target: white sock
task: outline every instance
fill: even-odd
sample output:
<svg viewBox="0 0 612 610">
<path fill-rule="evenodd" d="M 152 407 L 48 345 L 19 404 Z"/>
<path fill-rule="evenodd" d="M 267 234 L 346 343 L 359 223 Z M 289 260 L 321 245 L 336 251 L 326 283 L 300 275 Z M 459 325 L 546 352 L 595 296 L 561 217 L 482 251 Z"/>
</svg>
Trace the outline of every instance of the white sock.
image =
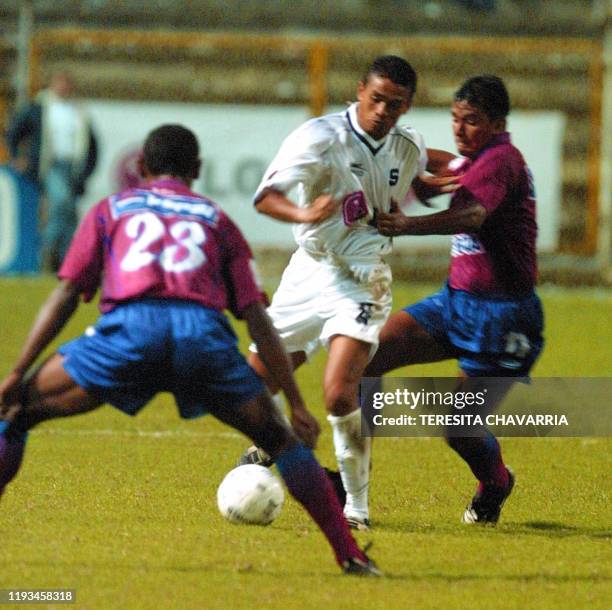
<svg viewBox="0 0 612 610">
<path fill-rule="evenodd" d="M 343 513 L 347 516 L 356 517 L 361 520 L 369 518 L 368 505 L 368 493 L 371 446 L 371 437 L 361 437 L 361 413 L 358 409 L 344 416 L 328 415 L 328 420 L 332 427 L 335 452 L 343 484 L 347 493 L 347 498 Z"/>
</svg>

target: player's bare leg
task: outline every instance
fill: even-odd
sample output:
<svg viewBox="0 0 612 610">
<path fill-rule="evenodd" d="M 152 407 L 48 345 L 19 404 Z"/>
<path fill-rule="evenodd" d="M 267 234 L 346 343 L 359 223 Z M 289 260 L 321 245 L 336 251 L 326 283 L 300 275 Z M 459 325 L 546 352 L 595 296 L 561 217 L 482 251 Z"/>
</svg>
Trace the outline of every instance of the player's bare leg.
<svg viewBox="0 0 612 610">
<path fill-rule="evenodd" d="M 275 405 L 281 415 L 285 415 L 283 398 L 279 391 L 278 385 L 257 353 L 250 353 L 248 360 L 250 365 L 264 381 L 271 394 Z M 243 464 L 253 463 L 268 466 L 272 466 L 273 460 L 261 447 L 252 444 L 241 457 L 238 463 Z M 290 356 L 294 371 L 306 361 L 306 355 L 304 351 L 290 353 Z"/>
<path fill-rule="evenodd" d="M 217 418 L 242 432 L 249 437 L 272 457 L 289 491 L 298 502 L 300 502 L 325 535 L 333 549 L 338 563 L 347 574 L 378 576 L 380 572 L 374 563 L 359 548 L 352 536 L 343 515 L 342 508 L 330 482 L 311 450 L 299 442 L 286 420 L 275 407 L 269 394 L 265 392 L 236 409 L 215 408 L 212 412 Z"/>
<path fill-rule="evenodd" d="M 101 404 L 99 400 L 92 396 L 74 382 L 64 369 L 62 364 L 64 359 L 63 355 L 55 354 L 44 363 L 25 384 L 22 390 L 19 404 L 12 405 L 5 409 L 0 420 L 0 496 L 6 486 L 16 475 L 21 465 L 28 431 L 37 424 L 50 419 L 75 415 L 93 410 Z"/>
<path fill-rule="evenodd" d="M 334 443 L 343 483 L 347 493 L 345 512 L 358 529 L 368 523 L 368 503 L 367 496 L 372 438 L 361 436 L 360 412 L 354 410 L 358 404 L 359 384 L 361 377 L 378 377 L 395 368 L 424 361 L 431 362 L 447 359 L 453 356 L 440 345 L 408 314 L 402 311 L 391 316 L 381 331 L 379 348 L 372 360 L 367 364 L 370 345 L 345 337 L 337 337 L 346 340 L 335 342 L 340 356 L 337 361 L 332 353 L 335 347 L 330 346 L 330 360 L 326 370 L 329 404 L 339 412 L 344 412 L 344 418 L 332 415 L 328 418 L 334 430 Z M 364 367 L 363 375 L 356 376 L 360 370 Z M 348 492 L 347 485 L 351 486 L 352 492 Z"/>
<path fill-rule="evenodd" d="M 351 526 L 357 529 L 367 529 L 369 525 L 368 494 L 371 445 L 371 437 L 361 435 L 361 414 L 358 401 L 360 381 L 369 358 L 370 344 L 342 335 L 335 335 L 330 341 L 329 354 L 324 376 L 324 395 L 326 407 L 329 413 L 328 419 L 332 427 L 334 447 L 346 496 L 344 512 Z"/>
<path fill-rule="evenodd" d="M 257 353 L 251 352 L 248 358 L 248 362 L 249 364 L 265 382 L 268 389 L 272 395 L 276 395 L 279 391 L 279 387 L 273 377 L 269 372 Z M 306 353 L 302 351 L 297 352 L 293 352 L 289 354 L 294 370 L 306 362 Z"/>
<path fill-rule="evenodd" d="M 480 435 L 465 437 L 447 435 L 446 440 L 449 445 L 468 465 L 479 482 L 477 492 L 465 512 L 462 520 L 466 523 L 493 523 L 497 521 L 501 507 L 512 490 L 514 483 L 514 477 L 503 461 L 498 441 L 487 428 L 483 427 Z M 379 377 L 390 371 L 406 365 L 435 362 L 456 357 L 454 353 L 439 343 L 405 311 L 400 311 L 391 316 L 381 332 L 379 349 L 366 369 L 365 376 Z M 504 398 L 514 383 L 509 377 L 507 384 L 496 383 L 494 387 L 487 385 L 487 410 L 493 412 Z M 478 380 L 461 373 L 458 390 L 463 391 L 478 392 Z"/>
<path fill-rule="evenodd" d="M 373 358 L 367 366 L 364 375 L 368 377 L 379 377 L 388 372 L 406 365 L 436 362 L 455 357 L 454 353 L 436 341 L 411 315 L 404 311 L 399 311 L 392 315 L 385 324 L 379 337 L 379 347 Z"/>
</svg>

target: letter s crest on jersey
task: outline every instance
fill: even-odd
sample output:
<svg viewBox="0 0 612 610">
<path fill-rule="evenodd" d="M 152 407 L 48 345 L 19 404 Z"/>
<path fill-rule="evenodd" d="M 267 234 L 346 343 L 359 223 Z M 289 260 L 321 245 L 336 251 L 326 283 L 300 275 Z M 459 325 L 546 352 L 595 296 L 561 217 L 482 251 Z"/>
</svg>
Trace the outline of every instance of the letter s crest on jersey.
<svg viewBox="0 0 612 610">
<path fill-rule="evenodd" d="M 351 193 L 345 197 L 342 203 L 343 216 L 344 224 L 349 226 L 361 218 L 367 216 L 368 212 L 368 206 L 363 191 L 358 191 Z"/>
</svg>

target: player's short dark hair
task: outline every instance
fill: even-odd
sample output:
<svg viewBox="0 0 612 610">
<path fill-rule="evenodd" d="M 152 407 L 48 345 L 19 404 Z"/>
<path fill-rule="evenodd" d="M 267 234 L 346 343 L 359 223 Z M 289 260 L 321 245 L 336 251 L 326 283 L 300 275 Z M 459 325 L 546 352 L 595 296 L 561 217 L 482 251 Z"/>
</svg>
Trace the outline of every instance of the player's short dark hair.
<svg viewBox="0 0 612 610">
<path fill-rule="evenodd" d="M 199 145 L 195 133 L 179 124 L 167 124 L 156 128 L 149 133 L 145 141 L 143 149 L 143 159 L 151 175 L 168 175 L 184 177 L 191 175 L 198 166 L 199 156 Z"/>
<path fill-rule="evenodd" d="M 411 65 L 405 59 L 392 55 L 384 55 L 376 58 L 369 67 L 363 79 L 363 83 L 367 83 L 370 76 L 374 75 L 388 79 L 398 85 L 403 86 L 409 89 L 412 95 L 416 92 L 417 80 L 417 74 Z"/>
<path fill-rule="evenodd" d="M 490 120 L 495 120 L 500 118 L 504 118 L 510 113 L 510 101 L 507 89 L 502 79 L 494 75 L 485 74 L 473 77 L 464 82 L 454 95 L 454 101 L 464 101 L 473 106 L 480 109 L 487 115 Z"/>
</svg>

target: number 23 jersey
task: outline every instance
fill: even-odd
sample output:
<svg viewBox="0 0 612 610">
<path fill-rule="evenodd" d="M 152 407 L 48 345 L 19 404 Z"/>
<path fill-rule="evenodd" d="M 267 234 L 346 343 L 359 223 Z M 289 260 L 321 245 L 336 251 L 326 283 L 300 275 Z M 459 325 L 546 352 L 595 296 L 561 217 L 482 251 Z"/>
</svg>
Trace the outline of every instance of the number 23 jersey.
<svg viewBox="0 0 612 610">
<path fill-rule="evenodd" d="M 249 246 L 237 227 L 215 203 L 192 192 L 179 180 L 160 180 L 138 189 L 131 189 L 104 199 L 88 212 L 76 233 L 58 275 L 60 279 L 68 279 L 80 288 L 85 301 L 89 301 L 101 285 L 100 311 L 107 312 L 123 301 L 145 298 L 165 298 L 195 301 L 218 310 L 229 309 L 239 318 L 246 307 L 256 301 L 265 302 L 265 297 L 255 278 L 253 257 Z"/>
</svg>

